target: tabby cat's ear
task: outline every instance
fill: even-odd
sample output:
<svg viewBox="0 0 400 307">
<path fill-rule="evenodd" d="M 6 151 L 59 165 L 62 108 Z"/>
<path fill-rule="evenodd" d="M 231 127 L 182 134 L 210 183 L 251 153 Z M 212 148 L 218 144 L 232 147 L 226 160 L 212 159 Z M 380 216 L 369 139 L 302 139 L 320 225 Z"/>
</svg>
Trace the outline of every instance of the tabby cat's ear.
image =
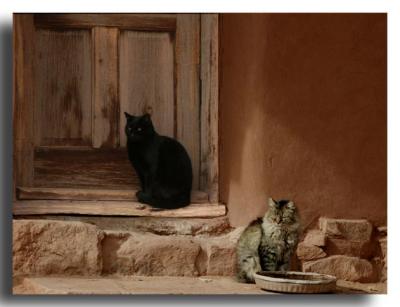
<svg viewBox="0 0 400 307">
<path fill-rule="evenodd" d="M 276 203 L 274 199 L 270 198 L 269 197 L 268 202 L 269 207 L 274 208 L 276 205 Z"/>
<path fill-rule="evenodd" d="M 291 209 L 294 209 L 295 207 L 295 205 L 293 201 L 289 201 L 286 206 Z"/>
<path fill-rule="evenodd" d="M 126 119 L 129 119 L 133 117 L 133 116 L 126 112 L 124 112 Z"/>
</svg>

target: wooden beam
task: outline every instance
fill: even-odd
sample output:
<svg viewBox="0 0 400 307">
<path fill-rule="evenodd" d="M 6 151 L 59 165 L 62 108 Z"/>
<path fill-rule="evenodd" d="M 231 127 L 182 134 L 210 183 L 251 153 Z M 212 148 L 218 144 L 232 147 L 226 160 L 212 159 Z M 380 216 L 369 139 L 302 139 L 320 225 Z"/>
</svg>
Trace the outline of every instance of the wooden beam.
<svg viewBox="0 0 400 307">
<path fill-rule="evenodd" d="M 176 69 L 176 137 L 184 146 L 190 155 L 193 171 L 193 189 L 199 189 L 200 149 L 200 133 L 199 129 L 200 109 L 200 82 L 199 78 L 200 50 L 200 14 L 180 14 L 177 18 L 177 25 L 175 49 Z"/>
<path fill-rule="evenodd" d="M 119 31 L 117 28 L 97 27 L 92 28 L 93 54 L 93 78 L 92 107 L 93 111 L 92 126 L 92 132 L 93 148 L 99 148 L 101 147 L 114 148 L 119 144 L 119 102 L 118 69 L 118 39 Z"/>
<path fill-rule="evenodd" d="M 218 14 L 202 14 L 201 17 L 201 110 L 201 130 L 200 175 L 200 189 L 209 192 L 210 202 L 216 202 L 219 200 L 218 183 L 218 106 L 219 94 L 218 55 Z"/>
<path fill-rule="evenodd" d="M 13 65 L 14 73 L 13 88 L 14 92 L 13 97 L 13 120 L 14 142 L 14 154 L 13 158 L 14 162 L 14 186 L 25 185 L 29 186 L 33 184 L 33 161 L 34 119 L 34 66 L 35 50 L 34 46 L 35 34 L 33 23 L 33 14 L 14 14 L 13 25 L 14 29 L 13 34 L 13 46 L 14 50 L 13 57 Z"/>
<path fill-rule="evenodd" d="M 121 29 L 125 29 L 143 31 L 151 31 L 174 32 L 176 28 L 176 17 L 172 14 L 116 14 L 112 13 L 89 14 L 83 13 L 79 14 L 73 13 L 64 13 L 60 14 L 54 13 L 50 14 L 46 13 L 36 13 L 34 16 L 35 27 L 40 28 L 58 28 L 89 29 L 96 26 L 107 27 L 117 27 Z"/>
<path fill-rule="evenodd" d="M 137 190 L 134 189 L 130 190 L 98 189 L 80 188 L 57 188 L 35 187 L 17 187 L 18 195 L 18 199 L 31 200 L 114 200 L 137 201 L 136 194 Z M 208 194 L 201 191 L 192 191 L 191 202 L 196 204 L 203 203 L 208 203 Z"/>
<path fill-rule="evenodd" d="M 159 210 L 137 202 L 119 201 L 69 201 L 32 200 L 28 201 L 16 201 L 13 205 L 13 215 L 31 215 L 54 214 L 66 214 L 89 215 L 114 216 L 142 216 L 165 217 L 200 217 L 204 218 L 222 216 L 226 215 L 226 206 L 219 204 L 192 204 L 184 208 L 168 210 Z"/>
</svg>

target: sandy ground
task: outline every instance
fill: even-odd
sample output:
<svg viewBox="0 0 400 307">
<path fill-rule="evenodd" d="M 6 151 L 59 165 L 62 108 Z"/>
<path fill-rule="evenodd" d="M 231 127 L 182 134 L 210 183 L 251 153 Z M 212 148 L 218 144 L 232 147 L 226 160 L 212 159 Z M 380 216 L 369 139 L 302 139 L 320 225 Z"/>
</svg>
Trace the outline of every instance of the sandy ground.
<svg viewBox="0 0 400 307">
<path fill-rule="evenodd" d="M 96 295 L 104 294 L 113 295 L 142 295 L 146 294 L 196 295 L 216 295 L 227 294 L 250 295 L 273 295 L 278 293 L 269 292 L 259 289 L 255 284 L 246 284 L 238 283 L 234 278 L 230 277 L 202 276 L 204 277 L 164 277 L 159 276 L 147 277 L 135 276 L 133 277 L 107 277 L 93 278 L 71 277 L 14 277 L 14 284 L 13 293 L 17 295 Z M 337 293 L 386 293 L 386 284 L 365 284 L 348 282 L 339 280 L 337 284 Z"/>
</svg>

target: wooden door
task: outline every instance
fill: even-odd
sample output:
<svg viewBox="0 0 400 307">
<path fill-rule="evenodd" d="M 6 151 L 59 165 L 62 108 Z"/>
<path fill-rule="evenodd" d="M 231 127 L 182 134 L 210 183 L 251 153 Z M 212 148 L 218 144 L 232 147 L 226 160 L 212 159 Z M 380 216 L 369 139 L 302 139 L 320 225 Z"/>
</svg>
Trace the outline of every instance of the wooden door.
<svg viewBox="0 0 400 307">
<path fill-rule="evenodd" d="M 125 121 L 123 112 L 141 114 L 145 111 L 150 111 L 158 133 L 178 139 L 188 151 L 193 165 L 193 189 L 203 191 L 196 194 L 198 199 L 216 202 L 217 198 L 217 113 L 218 87 L 217 68 L 218 24 L 216 15 L 179 14 L 17 14 L 14 16 L 15 78 L 14 120 L 15 126 L 15 184 L 21 199 L 72 199 L 76 198 L 117 199 L 131 198 L 138 185 L 138 180 L 127 158 L 124 129 Z M 122 191 L 117 197 L 116 190 Z"/>
</svg>

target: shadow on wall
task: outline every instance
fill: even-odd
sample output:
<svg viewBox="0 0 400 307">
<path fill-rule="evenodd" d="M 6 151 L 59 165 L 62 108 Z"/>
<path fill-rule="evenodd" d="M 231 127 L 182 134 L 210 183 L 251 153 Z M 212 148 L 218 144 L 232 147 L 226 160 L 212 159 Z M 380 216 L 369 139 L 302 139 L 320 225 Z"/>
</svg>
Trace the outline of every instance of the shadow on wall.
<svg viewBox="0 0 400 307">
<path fill-rule="evenodd" d="M 368 218 L 376 224 L 386 224 L 386 14 L 223 14 L 221 26 L 220 153 L 220 172 L 221 200 L 227 203 L 231 222 L 234 226 L 242 225 L 265 212 L 267 196 L 293 199 L 298 205 L 306 228 L 320 216 L 355 218 Z"/>
<path fill-rule="evenodd" d="M 0 121 L 1 127 L 1 148 L 0 157 L 1 180 L 0 191 L 2 208 L 1 219 L 1 261 L 0 263 L 2 274 L 1 278 L 0 297 L 10 297 L 12 285 L 12 244 L 11 239 L 12 235 L 12 205 L 11 207 L 12 198 L 12 114 L 12 25 L 3 21 L 0 24 L 0 55 L 0 67 L 2 68 L 0 76 L 0 111 L 1 117 Z"/>
</svg>

